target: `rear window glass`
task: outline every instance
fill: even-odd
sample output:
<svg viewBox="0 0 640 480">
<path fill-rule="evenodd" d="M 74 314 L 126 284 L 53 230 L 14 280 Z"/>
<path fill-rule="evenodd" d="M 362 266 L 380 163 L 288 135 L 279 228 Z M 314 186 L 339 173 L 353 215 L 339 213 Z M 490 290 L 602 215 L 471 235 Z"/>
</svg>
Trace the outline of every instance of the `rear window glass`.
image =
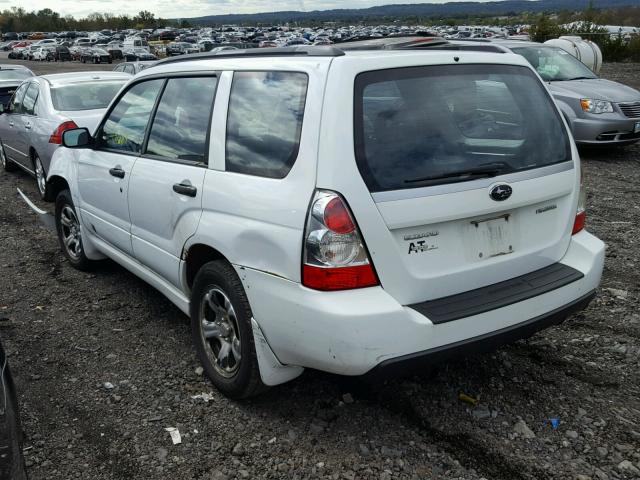
<svg viewBox="0 0 640 480">
<path fill-rule="evenodd" d="M 449 66 L 416 67 L 369 72 L 358 75 L 355 84 L 355 148 L 358 167 L 370 191 L 396 190 L 463 181 L 563 162 L 571 159 L 569 139 L 552 101 L 537 78 L 528 68 L 502 65 L 453 65 Z"/>
<path fill-rule="evenodd" d="M 306 74 L 295 72 L 273 72 L 235 72 L 233 80 L 228 111 L 226 146 L 226 170 L 245 174 L 275 178 L 282 178 L 286 176 L 294 164 L 298 153 L 306 96 L 308 78 Z"/>
<path fill-rule="evenodd" d="M 4 70 L 0 70 L 0 80 L 23 80 L 33 76 L 33 74 L 31 71 L 24 69 L 8 69 Z"/>
<path fill-rule="evenodd" d="M 51 96 L 54 109 L 61 111 L 73 111 L 99 109 L 106 108 L 125 82 L 124 81 L 102 81 L 96 82 L 78 83 L 55 87 L 51 89 Z"/>
</svg>

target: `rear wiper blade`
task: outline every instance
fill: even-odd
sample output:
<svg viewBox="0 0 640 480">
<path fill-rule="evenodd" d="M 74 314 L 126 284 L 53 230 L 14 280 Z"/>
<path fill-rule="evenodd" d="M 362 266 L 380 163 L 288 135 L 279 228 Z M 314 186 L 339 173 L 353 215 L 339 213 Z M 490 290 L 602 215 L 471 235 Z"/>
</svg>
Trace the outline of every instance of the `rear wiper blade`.
<svg viewBox="0 0 640 480">
<path fill-rule="evenodd" d="M 477 178 L 488 177 L 493 177 L 503 173 L 513 171 L 513 168 L 504 162 L 495 162 L 479 165 L 475 167 L 455 172 L 450 172 L 438 175 L 413 179 L 404 180 L 404 183 L 446 183 L 451 181 L 458 182 L 465 181 Z"/>
</svg>

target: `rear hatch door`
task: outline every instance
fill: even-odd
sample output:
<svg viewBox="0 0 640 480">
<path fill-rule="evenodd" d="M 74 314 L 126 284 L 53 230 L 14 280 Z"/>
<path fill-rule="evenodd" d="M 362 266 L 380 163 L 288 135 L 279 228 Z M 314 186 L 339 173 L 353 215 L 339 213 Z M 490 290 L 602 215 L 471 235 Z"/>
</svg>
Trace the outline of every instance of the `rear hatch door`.
<svg viewBox="0 0 640 480">
<path fill-rule="evenodd" d="M 355 78 L 353 108 L 354 155 L 360 179 L 349 179 L 347 174 L 333 176 L 331 182 L 348 200 L 361 230 L 383 288 L 401 303 L 406 305 L 456 294 L 509 279 L 550 265 L 563 257 L 569 244 L 576 208 L 579 177 L 573 158 L 575 152 L 563 122 L 546 89 L 529 67 L 509 65 L 435 65 L 364 72 Z"/>
</svg>

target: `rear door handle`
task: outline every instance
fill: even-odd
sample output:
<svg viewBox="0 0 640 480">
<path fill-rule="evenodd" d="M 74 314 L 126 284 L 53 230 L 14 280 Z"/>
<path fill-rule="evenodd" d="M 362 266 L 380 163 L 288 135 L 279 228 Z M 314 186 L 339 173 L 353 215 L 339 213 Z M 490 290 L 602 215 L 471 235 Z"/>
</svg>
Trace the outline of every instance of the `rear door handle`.
<svg viewBox="0 0 640 480">
<path fill-rule="evenodd" d="M 197 188 L 191 185 L 183 183 L 178 183 L 173 185 L 173 191 L 179 194 L 188 196 L 193 197 L 195 197 L 197 193 Z"/>
<path fill-rule="evenodd" d="M 27 129 L 31 129 L 32 127 L 32 125 L 28 122 L 24 124 L 26 130 Z"/>
<path fill-rule="evenodd" d="M 11 127 L 15 126 L 14 125 L 14 122 L 11 122 L 10 120 L 9 125 Z"/>
<path fill-rule="evenodd" d="M 111 175 L 118 178 L 124 178 L 125 176 L 125 172 L 121 167 L 117 166 L 116 167 L 109 169 L 109 171 L 110 175 Z"/>
</svg>

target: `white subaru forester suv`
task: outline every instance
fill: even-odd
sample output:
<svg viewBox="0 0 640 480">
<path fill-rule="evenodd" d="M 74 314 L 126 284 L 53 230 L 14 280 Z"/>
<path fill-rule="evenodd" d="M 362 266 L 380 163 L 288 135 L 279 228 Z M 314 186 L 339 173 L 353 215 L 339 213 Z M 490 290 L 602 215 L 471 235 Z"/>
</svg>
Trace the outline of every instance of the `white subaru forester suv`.
<svg viewBox="0 0 640 480">
<path fill-rule="evenodd" d="M 603 268 L 604 244 L 583 229 L 585 216 L 579 157 L 564 120 L 534 69 L 519 55 L 463 51 L 351 50 L 328 47 L 298 47 L 198 55 L 167 60 L 134 76 L 113 101 L 95 132 L 80 129 L 65 131 L 48 173 L 48 187 L 56 193 L 55 222 L 62 249 L 72 265 L 85 270 L 95 261 L 108 256 L 154 286 L 191 317 L 193 342 L 206 373 L 221 391 L 232 398 L 249 397 L 266 387 L 292 380 L 307 367 L 349 376 L 376 371 L 401 371 L 459 353 L 467 353 L 528 336 L 586 306 L 596 292 Z"/>
</svg>

